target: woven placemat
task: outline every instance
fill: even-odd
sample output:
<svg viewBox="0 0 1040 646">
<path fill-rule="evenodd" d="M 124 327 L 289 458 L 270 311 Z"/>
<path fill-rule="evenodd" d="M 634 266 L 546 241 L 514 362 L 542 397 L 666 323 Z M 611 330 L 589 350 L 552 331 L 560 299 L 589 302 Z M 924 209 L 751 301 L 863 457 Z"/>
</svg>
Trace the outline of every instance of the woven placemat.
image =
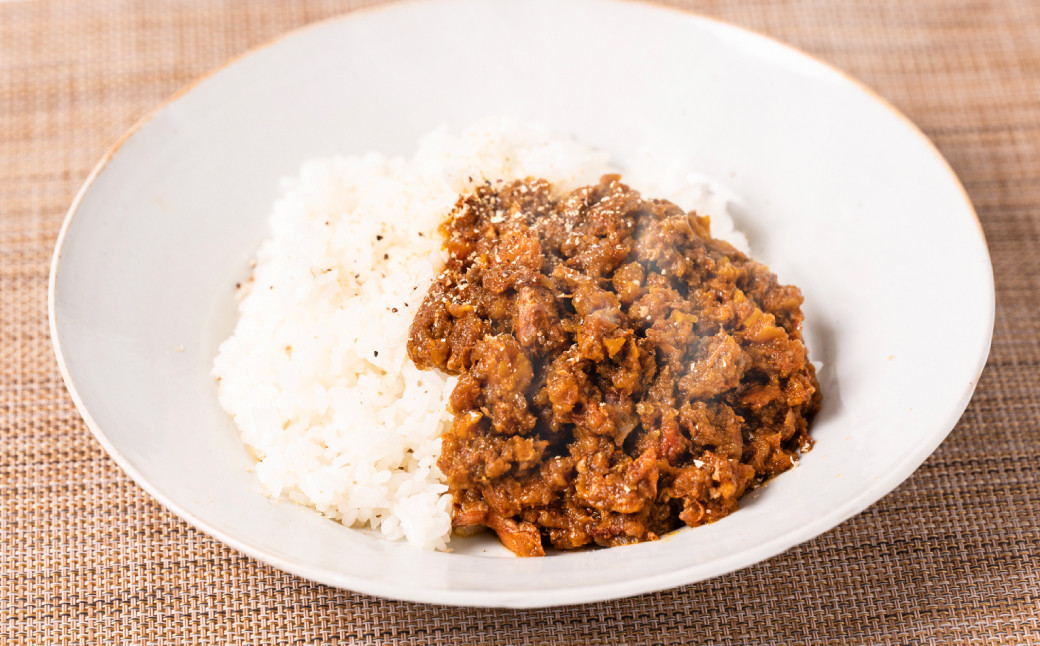
<svg viewBox="0 0 1040 646">
<path fill-rule="evenodd" d="M 324 587 L 257 563 L 198 532 L 164 509 L 125 476 L 94 440 L 71 404 L 52 356 L 46 318 L 47 264 L 64 214 L 77 189 L 101 154 L 134 121 L 199 74 L 285 30 L 365 4 L 348 0 L 127 2 L 0 1 L 0 644 L 96 643 L 101 644 L 548 643 L 667 644 L 677 643 L 1040 644 L 1040 178 L 1040 4 L 1033 0 L 808 0 L 688 1 L 684 6 L 785 39 L 847 70 L 899 106 L 933 138 L 967 186 L 988 237 L 996 276 L 998 307 L 991 359 L 973 401 L 950 437 L 913 477 L 870 510 L 819 538 L 745 571 L 674 590 L 606 603 L 533 611 L 475 610 L 394 602 Z"/>
</svg>

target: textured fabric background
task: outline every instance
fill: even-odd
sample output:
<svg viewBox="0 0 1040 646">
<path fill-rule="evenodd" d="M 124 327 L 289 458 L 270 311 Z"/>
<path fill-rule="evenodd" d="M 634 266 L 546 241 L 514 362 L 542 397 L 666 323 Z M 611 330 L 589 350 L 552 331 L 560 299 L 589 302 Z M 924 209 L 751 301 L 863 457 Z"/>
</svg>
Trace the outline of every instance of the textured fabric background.
<svg viewBox="0 0 1040 646">
<path fill-rule="evenodd" d="M 230 643 L 234 644 L 375 643 L 620 643 L 1040 644 L 1040 147 L 1040 4 L 1034 0 L 693 0 L 675 3 L 776 36 L 843 68 L 886 96 L 932 137 L 962 179 L 979 212 L 992 251 L 998 306 L 992 354 L 974 399 L 950 437 L 913 477 L 870 510 L 817 539 L 750 569 L 679 589 L 614 602 L 536 611 L 472 610 L 393 602 L 323 587 L 262 565 L 205 536 L 166 511 L 129 480 L 91 437 L 64 389 L 51 350 L 46 319 L 47 265 L 62 218 L 75 192 L 99 157 L 129 125 L 182 85 L 229 58 L 289 29 L 363 5 L 350 1 L 0 1 L 0 644 L 98 643 L 105 644 Z"/>
</svg>

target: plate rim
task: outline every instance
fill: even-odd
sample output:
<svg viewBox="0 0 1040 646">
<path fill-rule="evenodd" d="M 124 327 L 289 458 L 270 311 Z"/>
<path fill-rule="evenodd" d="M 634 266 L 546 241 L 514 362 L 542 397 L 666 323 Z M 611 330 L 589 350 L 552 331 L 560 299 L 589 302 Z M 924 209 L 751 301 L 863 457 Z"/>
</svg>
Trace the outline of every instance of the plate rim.
<svg viewBox="0 0 1040 646">
<path fill-rule="evenodd" d="M 976 225 L 985 256 L 986 326 L 986 334 L 972 379 L 942 423 L 948 430 L 938 433 L 912 453 L 905 454 L 886 475 L 852 499 L 805 524 L 800 531 L 778 536 L 756 547 L 733 553 L 704 564 L 619 582 L 584 585 L 578 583 L 552 590 L 553 599 L 546 602 L 537 591 L 488 591 L 423 588 L 371 579 L 297 563 L 253 546 L 203 520 L 156 488 L 114 444 L 94 419 L 75 386 L 68 369 L 58 327 L 55 289 L 68 233 L 86 195 L 123 146 L 156 117 L 202 84 L 235 64 L 281 42 L 302 36 L 305 32 L 373 12 L 398 9 L 403 5 L 440 5 L 443 0 L 396 0 L 354 9 L 296 27 L 249 48 L 201 74 L 153 107 L 121 134 L 96 163 L 79 188 L 66 213 L 56 239 L 48 277 L 48 319 L 53 351 L 66 389 L 92 435 L 129 478 L 172 513 L 206 535 L 265 564 L 321 584 L 390 599 L 449 606 L 519 608 L 538 608 L 614 600 L 688 585 L 751 567 L 834 529 L 875 504 L 909 479 L 953 430 L 969 404 L 989 358 L 995 322 L 996 298 L 992 261 L 985 233 L 972 200 L 956 173 L 933 141 L 904 113 L 870 87 L 837 66 L 773 36 L 683 7 L 663 5 L 647 0 L 608 0 L 616 4 L 637 5 L 646 10 L 676 13 L 719 29 L 766 41 L 843 79 L 905 124 L 933 156 L 958 191 Z M 685 574 L 694 567 L 701 575 L 692 577 Z"/>
</svg>

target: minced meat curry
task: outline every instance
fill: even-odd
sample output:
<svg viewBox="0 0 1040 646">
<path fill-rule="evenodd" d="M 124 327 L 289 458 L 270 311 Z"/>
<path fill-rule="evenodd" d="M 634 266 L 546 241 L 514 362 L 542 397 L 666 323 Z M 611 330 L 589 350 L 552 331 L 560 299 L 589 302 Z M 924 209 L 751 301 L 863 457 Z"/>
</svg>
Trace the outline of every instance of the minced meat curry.
<svg viewBox="0 0 1040 646">
<path fill-rule="evenodd" d="M 709 220 L 662 200 L 646 200 L 611 174 L 598 183 L 555 198 L 548 182 L 539 179 L 485 184 L 460 199 L 445 223 L 447 264 L 430 289 L 412 324 L 407 350 L 417 366 L 442 370 L 460 377 L 450 399 L 455 423 L 444 436 L 440 464 L 454 497 L 453 526 L 461 533 L 488 527 L 518 556 L 543 555 L 545 546 L 567 549 L 593 544 L 608 546 L 651 540 L 684 524 L 697 527 L 731 513 L 743 493 L 795 465 L 797 453 L 811 448 L 808 425 L 820 402 L 818 383 L 801 338 L 801 295 L 797 287 L 780 285 L 773 272 L 709 233 Z"/>
</svg>

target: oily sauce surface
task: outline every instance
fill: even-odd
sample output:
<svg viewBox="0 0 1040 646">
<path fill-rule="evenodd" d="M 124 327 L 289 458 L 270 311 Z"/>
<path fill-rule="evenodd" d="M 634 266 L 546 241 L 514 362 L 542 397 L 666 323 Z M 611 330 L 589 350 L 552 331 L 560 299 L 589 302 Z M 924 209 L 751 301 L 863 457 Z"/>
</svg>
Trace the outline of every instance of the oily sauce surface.
<svg viewBox="0 0 1040 646">
<path fill-rule="evenodd" d="M 651 540 L 684 524 L 695 527 L 732 513 L 745 491 L 794 466 L 798 452 L 810 449 L 809 422 L 821 403 L 818 384 L 801 337 L 801 295 L 797 287 L 780 285 L 770 269 L 710 235 L 708 218 L 685 212 L 669 201 L 644 199 L 612 174 L 598 183 L 555 198 L 548 182 L 536 179 L 484 185 L 460 199 L 442 227 L 448 259 L 412 323 L 407 350 L 417 366 L 460 375 L 450 401 L 455 423 L 444 437 L 439 463 L 454 497 L 453 527 L 463 533 L 489 526 L 509 549 L 522 556 L 542 555 L 547 545 L 566 550 L 592 544 L 608 546 Z"/>
</svg>

